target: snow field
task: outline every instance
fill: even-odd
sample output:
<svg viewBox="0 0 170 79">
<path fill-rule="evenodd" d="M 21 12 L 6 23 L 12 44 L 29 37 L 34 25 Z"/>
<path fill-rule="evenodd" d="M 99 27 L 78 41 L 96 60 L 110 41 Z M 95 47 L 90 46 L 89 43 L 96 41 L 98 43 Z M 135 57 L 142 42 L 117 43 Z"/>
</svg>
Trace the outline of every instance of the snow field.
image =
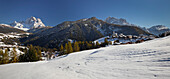
<svg viewBox="0 0 170 79">
<path fill-rule="evenodd" d="M 16 63 L 12 64 L 0 65 L 0 79 L 156 79 L 169 79 L 170 77 L 170 49 L 169 51 L 170 45 L 170 36 L 168 36 L 168 37 L 155 39 L 150 41 L 147 41 L 142 43 L 136 44 L 122 45 L 110 46 L 96 49 L 83 51 L 74 53 L 67 55 L 58 57 L 53 60 L 47 61 L 36 62 L 28 63 Z"/>
</svg>

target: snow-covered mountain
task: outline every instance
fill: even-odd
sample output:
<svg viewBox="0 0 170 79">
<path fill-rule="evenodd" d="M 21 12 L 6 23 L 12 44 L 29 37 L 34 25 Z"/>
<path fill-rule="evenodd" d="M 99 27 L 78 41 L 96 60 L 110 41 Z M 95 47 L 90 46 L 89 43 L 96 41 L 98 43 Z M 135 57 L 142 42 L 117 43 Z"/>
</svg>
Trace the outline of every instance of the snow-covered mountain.
<svg viewBox="0 0 170 79">
<path fill-rule="evenodd" d="M 162 25 L 158 25 L 150 27 L 151 28 L 142 27 L 132 24 L 131 24 L 124 19 L 120 18 L 120 19 L 113 17 L 109 17 L 107 18 L 106 18 L 105 22 L 113 24 L 121 25 L 125 25 L 136 26 L 144 30 L 145 31 L 158 36 L 160 34 L 164 33 L 168 31 L 170 31 L 170 29 L 167 27 Z"/>
<path fill-rule="evenodd" d="M 152 27 L 148 29 L 150 30 L 165 30 L 170 29 L 168 27 L 161 25 L 157 25 L 156 26 L 152 26 Z"/>
<path fill-rule="evenodd" d="M 146 31 L 151 33 L 152 34 L 157 35 L 157 36 L 168 31 L 170 31 L 170 29 L 168 27 L 161 25 L 156 25 L 154 26 L 153 26 L 149 28 L 143 27 L 142 29 Z"/>
<path fill-rule="evenodd" d="M 37 45 L 44 46 L 51 46 L 52 48 L 52 44 L 55 44 L 55 46 L 58 42 L 58 45 L 62 43 L 60 42 L 63 41 L 62 44 L 66 43 L 68 40 L 66 39 L 70 39 L 80 41 L 84 40 L 87 41 L 93 41 L 100 38 L 104 36 L 108 36 L 112 34 L 113 32 L 113 31 L 119 34 L 122 33 L 125 35 L 139 35 L 141 34 L 148 35 L 151 33 L 146 32 L 139 28 L 135 26 L 121 25 L 111 24 L 96 18 L 97 17 L 93 17 L 86 19 L 82 19 L 75 21 L 66 21 L 52 28 L 42 31 L 37 32 L 31 36 L 25 39 L 22 39 L 22 41 L 27 41 L 27 42 L 23 42 L 26 44 L 30 44 L 33 43 Z M 26 40 L 30 40 L 32 41 L 28 41 Z M 53 41 L 56 40 L 58 41 Z M 36 37 L 36 41 L 35 39 Z M 49 39 L 46 39 L 47 38 Z"/>
<path fill-rule="evenodd" d="M 106 18 L 105 22 L 113 24 L 124 25 L 133 25 L 135 24 L 131 24 L 126 21 L 126 19 L 120 18 L 120 19 L 113 17 L 109 17 L 107 18 Z"/>
<path fill-rule="evenodd" d="M 19 21 L 21 22 L 14 21 L 13 23 L 9 24 L 14 27 L 15 28 L 16 28 L 26 31 L 30 29 L 39 28 L 46 27 L 42 21 L 41 20 L 41 19 L 33 17 L 26 19 L 26 21 Z"/>
<path fill-rule="evenodd" d="M 147 41 L 143 43 L 136 44 L 120 45 L 105 47 L 97 49 L 83 51 L 79 52 L 71 53 L 71 54 L 58 57 L 53 60 L 48 61 L 44 61 L 23 63 L 13 63 L 4 65 L 0 65 L 0 79 L 137 79 L 169 79 L 170 75 L 169 76 L 170 70 L 170 57 L 169 59 L 170 53 L 170 49 L 169 51 L 170 44 L 169 39 L 170 41 L 170 35 L 169 37 L 154 39 L 156 40 Z"/>
</svg>

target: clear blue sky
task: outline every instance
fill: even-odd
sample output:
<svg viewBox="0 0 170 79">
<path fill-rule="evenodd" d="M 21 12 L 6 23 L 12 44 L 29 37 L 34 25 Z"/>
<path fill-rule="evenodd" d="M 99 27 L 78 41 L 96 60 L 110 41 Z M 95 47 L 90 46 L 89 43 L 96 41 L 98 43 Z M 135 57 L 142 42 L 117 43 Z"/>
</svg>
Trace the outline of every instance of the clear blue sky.
<svg viewBox="0 0 170 79">
<path fill-rule="evenodd" d="M 93 16 L 103 20 L 109 16 L 115 17 L 118 18 L 123 18 L 127 19 L 127 21 L 133 24 L 148 27 L 159 24 L 165 25 L 169 27 L 170 27 L 170 0 L 0 0 L 0 23 L 10 23 L 14 21 L 19 21 L 24 20 L 32 16 L 34 16 L 40 18 L 45 24 L 46 25 L 50 26 L 54 26 L 64 21 L 73 21 L 84 18 L 89 18 Z"/>
</svg>

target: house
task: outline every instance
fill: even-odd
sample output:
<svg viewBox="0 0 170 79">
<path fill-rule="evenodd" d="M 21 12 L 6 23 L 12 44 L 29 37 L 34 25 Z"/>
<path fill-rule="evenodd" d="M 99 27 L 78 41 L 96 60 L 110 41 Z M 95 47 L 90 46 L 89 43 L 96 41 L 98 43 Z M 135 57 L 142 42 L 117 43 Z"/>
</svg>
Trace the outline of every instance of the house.
<svg viewBox="0 0 170 79">
<path fill-rule="evenodd" d="M 127 38 L 132 39 L 132 35 L 127 35 Z"/>
<path fill-rule="evenodd" d="M 0 42 L 0 45 L 5 45 L 4 42 Z"/>
<path fill-rule="evenodd" d="M 137 39 L 139 37 L 135 35 L 132 36 L 133 39 Z"/>
<path fill-rule="evenodd" d="M 116 33 L 113 31 L 112 37 L 114 38 L 118 37 L 117 33 Z"/>
<path fill-rule="evenodd" d="M 155 36 L 151 35 L 149 35 L 148 39 L 155 39 Z"/>
<path fill-rule="evenodd" d="M 127 36 L 121 33 L 119 34 L 119 38 L 124 38 L 124 40 Z"/>
</svg>

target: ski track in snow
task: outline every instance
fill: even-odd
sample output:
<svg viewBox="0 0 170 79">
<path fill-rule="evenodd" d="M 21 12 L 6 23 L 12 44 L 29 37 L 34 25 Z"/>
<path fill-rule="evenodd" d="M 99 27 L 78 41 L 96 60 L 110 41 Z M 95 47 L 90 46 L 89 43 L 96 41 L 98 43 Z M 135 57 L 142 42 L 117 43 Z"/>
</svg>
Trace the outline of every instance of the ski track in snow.
<svg viewBox="0 0 170 79">
<path fill-rule="evenodd" d="M 170 77 L 170 35 L 169 37 L 161 38 L 149 41 L 144 42 L 139 44 L 119 45 L 114 46 L 110 46 L 97 49 L 89 50 L 78 52 L 63 56 L 57 57 L 56 59 L 48 61 L 44 61 L 28 63 L 17 63 L 2 65 L 0 65 L 0 79 L 169 79 Z"/>
</svg>

